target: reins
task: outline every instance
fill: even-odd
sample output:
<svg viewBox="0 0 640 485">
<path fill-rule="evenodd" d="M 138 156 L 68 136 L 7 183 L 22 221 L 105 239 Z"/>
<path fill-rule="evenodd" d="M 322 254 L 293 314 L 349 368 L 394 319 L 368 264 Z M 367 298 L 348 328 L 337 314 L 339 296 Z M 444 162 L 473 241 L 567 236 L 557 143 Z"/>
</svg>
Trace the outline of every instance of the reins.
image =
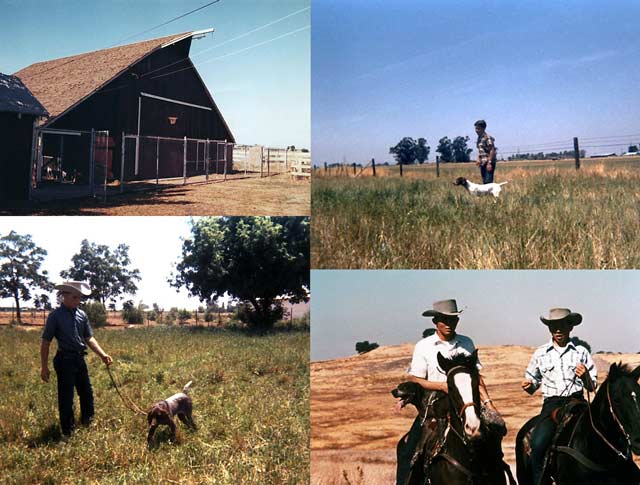
<svg viewBox="0 0 640 485">
<path fill-rule="evenodd" d="M 610 387 L 608 380 L 606 384 L 607 398 L 609 409 L 611 414 L 626 440 L 627 444 L 627 448 L 625 453 L 622 452 L 609 442 L 606 438 L 596 427 L 593 421 L 591 407 L 590 391 L 587 388 L 588 405 L 588 409 L 590 421 L 592 428 L 596 433 L 604 442 L 607 445 L 621 458 L 626 461 L 630 456 L 630 439 L 614 410 L 612 404 L 609 391 Z"/>
<path fill-rule="evenodd" d="M 127 408 L 133 412 L 139 414 L 146 415 L 147 413 L 141 409 L 129 398 L 125 398 L 125 396 L 121 393 L 120 388 L 116 382 L 114 377 L 109 366 L 106 366 L 109 376 L 113 385 L 121 399 Z"/>
</svg>

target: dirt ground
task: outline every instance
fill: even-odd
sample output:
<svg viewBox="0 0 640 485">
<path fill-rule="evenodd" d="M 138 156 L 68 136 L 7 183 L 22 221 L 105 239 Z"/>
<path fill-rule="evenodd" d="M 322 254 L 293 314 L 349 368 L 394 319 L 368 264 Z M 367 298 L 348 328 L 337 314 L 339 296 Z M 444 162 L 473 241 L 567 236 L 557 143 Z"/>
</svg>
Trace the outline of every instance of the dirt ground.
<svg viewBox="0 0 640 485">
<path fill-rule="evenodd" d="M 362 483 L 374 485 L 395 483 L 395 450 L 398 440 L 409 430 L 416 413 L 414 406 L 405 407 L 398 415 L 393 409 L 395 402 L 389 391 L 405 379 L 413 349 L 413 343 L 379 348 L 366 354 L 343 359 L 311 363 L 311 485 Z M 520 427 L 531 417 L 539 412 L 542 399 L 538 392 L 531 397 L 519 388 L 523 372 L 534 349 L 523 346 L 480 346 L 478 355 L 484 367 L 482 372 L 491 397 L 507 423 L 508 433 L 503 442 L 505 457 L 515 476 L 515 437 Z M 599 372 L 599 382 L 603 382 L 611 363 L 620 361 L 634 366 L 640 364 L 640 354 L 598 354 L 593 357 Z"/>
<path fill-rule="evenodd" d="M 52 202 L 35 202 L 11 208 L 0 207 L 0 215 L 58 215 L 177 216 L 220 215 L 310 215 L 310 180 L 293 180 L 287 173 L 263 178 L 238 178 L 206 184 L 198 184 L 170 186 L 162 186 L 158 189 L 133 192 L 109 196 L 104 204 L 101 199 L 86 198 Z"/>
</svg>

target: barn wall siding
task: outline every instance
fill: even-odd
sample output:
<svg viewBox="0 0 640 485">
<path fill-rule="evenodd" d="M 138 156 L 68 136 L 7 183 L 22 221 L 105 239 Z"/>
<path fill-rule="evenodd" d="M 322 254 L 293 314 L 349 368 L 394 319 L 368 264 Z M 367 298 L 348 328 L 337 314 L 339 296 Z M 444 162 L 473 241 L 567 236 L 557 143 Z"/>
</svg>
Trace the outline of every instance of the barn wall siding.
<svg viewBox="0 0 640 485">
<path fill-rule="evenodd" d="M 34 116 L 24 115 L 19 119 L 16 113 L 0 112 L 0 146 L 2 146 L 2 156 L 0 160 L 0 200 L 27 200 L 29 192 L 29 172 Z"/>
</svg>

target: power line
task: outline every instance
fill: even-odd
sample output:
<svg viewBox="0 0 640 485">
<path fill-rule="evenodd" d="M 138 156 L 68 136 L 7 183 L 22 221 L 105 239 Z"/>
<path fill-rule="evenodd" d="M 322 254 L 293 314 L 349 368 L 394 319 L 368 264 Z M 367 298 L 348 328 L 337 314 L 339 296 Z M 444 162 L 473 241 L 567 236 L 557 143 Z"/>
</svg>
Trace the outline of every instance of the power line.
<svg viewBox="0 0 640 485">
<path fill-rule="evenodd" d="M 190 57 L 196 57 L 201 55 L 204 53 L 249 35 L 276 24 L 286 19 L 310 9 L 310 7 L 307 7 L 291 13 L 280 18 L 258 27 L 237 36 L 205 49 Z M 146 77 L 160 70 L 166 69 L 183 61 L 184 59 L 179 60 L 145 73 L 142 77 Z"/>
<path fill-rule="evenodd" d="M 200 63 L 203 64 L 224 58 L 239 54 L 255 48 L 275 41 L 283 38 L 297 33 L 310 28 L 310 25 L 291 31 L 273 38 L 233 52 L 224 55 L 209 59 Z M 180 69 L 167 73 L 160 74 L 156 76 L 151 77 L 151 79 L 155 79 L 166 76 L 174 74 L 182 71 L 194 68 L 196 66 L 190 66 L 185 68 Z"/>
<path fill-rule="evenodd" d="M 163 23 L 143 31 L 129 36 L 117 42 L 110 47 L 112 47 L 132 38 L 139 36 L 152 31 L 189 15 L 212 5 L 219 2 L 221 0 L 214 0 L 214 1 L 190 11 L 186 13 L 173 18 Z"/>
</svg>

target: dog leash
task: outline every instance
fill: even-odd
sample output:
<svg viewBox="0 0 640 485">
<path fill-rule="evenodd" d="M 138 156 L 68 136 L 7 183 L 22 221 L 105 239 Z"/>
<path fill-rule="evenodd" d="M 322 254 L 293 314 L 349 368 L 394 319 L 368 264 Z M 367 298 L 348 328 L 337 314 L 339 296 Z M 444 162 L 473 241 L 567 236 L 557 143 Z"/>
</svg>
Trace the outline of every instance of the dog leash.
<svg viewBox="0 0 640 485">
<path fill-rule="evenodd" d="M 134 413 L 139 414 L 146 415 L 147 413 L 141 409 L 129 398 L 125 398 L 125 396 L 121 393 L 120 388 L 117 384 L 109 366 L 106 366 L 109 376 L 113 385 L 121 399 L 127 408 L 134 412 Z"/>
</svg>

